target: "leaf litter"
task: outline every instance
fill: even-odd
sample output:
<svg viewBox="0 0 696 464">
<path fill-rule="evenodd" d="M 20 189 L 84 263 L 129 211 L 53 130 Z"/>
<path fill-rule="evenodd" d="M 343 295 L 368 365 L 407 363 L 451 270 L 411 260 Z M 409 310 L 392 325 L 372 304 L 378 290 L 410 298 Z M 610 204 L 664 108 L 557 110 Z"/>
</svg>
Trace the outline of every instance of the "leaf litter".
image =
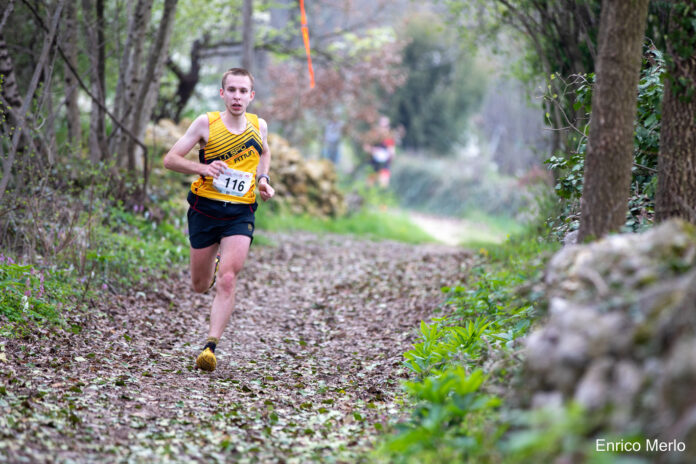
<svg viewBox="0 0 696 464">
<path fill-rule="evenodd" d="M 153 284 L 153 290 L 134 289 L 126 294 L 106 296 L 87 312 L 71 314 L 69 324 L 82 326 L 81 332 L 38 327 L 25 339 L 0 341 L 0 462 L 93 462 L 97 461 L 160 462 L 355 462 L 365 460 L 379 431 L 401 416 L 404 400 L 400 384 L 408 375 L 402 364 L 402 355 L 414 342 L 419 321 L 430 318 L 443 300 L 440 288 L 463 280 L 471 257 L 465 250 L 441 245 L 411 245 L 388 241 L 376 242 L 343 236 L 295 233 L 268 235 L 274 246 L 252 248 L 237 284 L 235 311 L 216 352 L 219 368 L 209 375 L 195 369 L 194 361 L 207 336 L 208 314 L 215 290 L 201 296 L 191 291 L 187 269 Z"/>
</svg>

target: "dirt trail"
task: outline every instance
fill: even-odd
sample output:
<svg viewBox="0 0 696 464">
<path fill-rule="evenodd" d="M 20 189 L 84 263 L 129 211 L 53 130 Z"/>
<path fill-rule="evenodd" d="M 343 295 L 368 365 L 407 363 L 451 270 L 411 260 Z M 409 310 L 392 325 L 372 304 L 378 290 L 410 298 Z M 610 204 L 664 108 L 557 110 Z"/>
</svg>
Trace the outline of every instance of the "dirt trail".
<svg viewBox="0 0 696 464">
<path fill-rule="evenodd" d="M 461 245 L 467 242 L 477 242 L 500 243 L 505 239 L 506 235 L 502 232 L 493 230 L 490 226 L 482 222 L 444 216 L 440 216 L 412 211 L 408 211 L 407 213 L 410 220 L 433 238 L 442 243 L 453 246 Z"/>
<path fill-rule="evenodd" d="M 372 444 L 378 424 L 386 424 L 399 415 L 400 382 L 407 374 L 401 364 L 403 352 L 411 347 L 420 319 L 429 319 L 443 298 L 438 288 L 463 280 L 468 254 L 463 250 L 442 245 L 408 245 L 391 242 L 369 242 L 341 236 L 269 235 L 276 247 L 253 246 L 237 288 L 237 309 L 218 349 L 218 369 L 210 375 L 194 369 L 194 359 L 206 335 L 208 310 L 213 294 L 195 295 L 189 288 L 187 271 L 156 285 L 156 291 L 114 296 L 91 312 L 71 317 L 85 328 L 79 333 L 40 329 L 25 340 L 3 342 L 7 361 L 0 363 L 0 462 L 95 462 L 110 461 L 147 462 L 175 461 L 306 462 L 310 460 L 352 462 Z"/>
</svg>

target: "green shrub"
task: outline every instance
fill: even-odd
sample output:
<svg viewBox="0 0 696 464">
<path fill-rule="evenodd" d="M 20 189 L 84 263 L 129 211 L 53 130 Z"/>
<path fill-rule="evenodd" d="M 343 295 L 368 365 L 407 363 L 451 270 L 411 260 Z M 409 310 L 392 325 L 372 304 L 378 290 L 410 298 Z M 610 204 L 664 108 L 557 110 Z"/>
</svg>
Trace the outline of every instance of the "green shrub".
<svg viewBox="0 0 696 464">
<path fill-rule="evenodd" d="M 422 463 L 435 462 L 461 462 L 466 458 L 481 457 L 481 452 L 496 434 L 491 435 L 483 419 L 500 405 L 500 400 L 494 396 L 483 393 L 480 389 L 487 376 L 480 370 L 475 370 L 469 374 L 463 367 L 453 366 L 442 372 L 426 378 L 421 382 L 407 382 L 404 386 L 413 399 L 417 402 L 410 421 L 397 427 L 397 435 L 385 443 L 379 451 L 382 457 L 388 457 L 389 462 Z"/>
<path fill-rule="evenodd" d="M 663 54 L 655 48 L 647 52 L 650 58 L 644 61 L 638 88 L 637 114 L 635 125 L 634 150 L 630 200 L 625 225 L 626 230 L 637 231 L 649 224 L 653 215 L 657 181 L 657 159 L 661 121 L 661 104 L 664 85 L 665 64 Z M 555 153 L 544 162 L 558 174 L 555 190 L 563 205 L 563 209 L 558 216 L 550 217 L 549 222 L 558 231 L 557 236 L 579 227 L 579 201 L 582 195 L 584 168 L 593 87 L 595 83 L 595 75 L 591 74 L 581 75 L 573 86 L 575 91 L 576 99 L 574 106 L 575 111 L 585 111 L 585 124 L 581 127 L 575 128 L 578 132 L 572 135 L 577 144 L 576 150 L 569 153 Z"/>
<path fill-rule="evenodd" d="M 26 325 L 32 323 L 63 323 L 63 311 L 77 304 L 79 296 L 83 293 L 84 287 L 79 285 L 71 285 L 71 270 L 40 269 L 30 264 L 17 264 L 13 258 L 0 255 L 0 326 L 0 333 L 4 336 L 10 336 L 18 330 L 23 331 Z"/>
<path fill-rule="evenodd" d="M 93 243 L 88 255 L 89 265 L 94 272 L 98 273 L 100 280 L 113 286 L 123 287 L 137 283 L 144 286 L 150 286 L 151 282 L 169 274 L 172 269 L 176 269 L 188 259 L 189 245 L 183 230 L 183 211 L 172 208 L 164 210 L 165 220 L 154 221 L 148 211 L 129 212 L 120 207 L 113 207 L 104 212 L 103 224 L 95 229 Z"/>
<path fill-rule="evenodd" d="M 446 296 L 443 306 L 449 312 L 431 323 L 421 322 L 420 335 L 413 347 L 404 354 L 404 363 L 415 375 L 415 379 L 403 384 L 413 407 L 409 420 L 396 426 L 393 434 L 384 437 L 375 457 L 378 461 L 414 463 L 485 462 L 500 462 L 514 457 L 519 450 L 502 446 L 510 428 L 517 425 L 512 419 L 500 393 L 491 394 L 508 388 L 520 366 L 516 358 L 520 337 L 524 336 L 542 313 L 545 306 L 543 296 L 535 288 L 542 278 L 544 266 L 557 244 L 540 241 L 532 234 L 509 240 L 505 244 L 479 249 L 478 263 L 471 271 L 468 284 L 442 288 Z"/>
<path fill-rule="evenodd" d="M 149 286 L 185 262 L 188 255 L 188 244 L 183 230 L 184 210 L 175 202 L 153 202 L 147 207 L 132 204 L 128 209 L 121 203 L 108 195 L 103 184 L 84 184 L 77 178 L 70 186 L 65 186 L 67 194 L 59 194 L 58 190 L 47 187 L 42 192 L 43 197 L 29 197 L 14 210 L 7 211 L 4 218 L 10 226 L 5 229 L 5 253 L 23 256 L 24 265 L 19 265 L 4 256 L 0 256 L 0 313 L 4 333 L 11 335 L 31 330 L 31 323 L 63 324 L 67 310 L 81 309 L 84 301 L 97 297 L 98 292 L 109 290 L 117 292 L 133 286 Z"/>
</svg>

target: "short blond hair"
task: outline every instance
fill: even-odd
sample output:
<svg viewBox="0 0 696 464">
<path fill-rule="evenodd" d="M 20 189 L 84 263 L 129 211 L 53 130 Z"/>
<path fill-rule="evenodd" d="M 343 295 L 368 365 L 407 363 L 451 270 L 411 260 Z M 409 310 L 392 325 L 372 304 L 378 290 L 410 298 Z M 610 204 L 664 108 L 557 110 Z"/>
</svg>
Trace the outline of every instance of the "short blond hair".
<svg viewBox="0 0 696 464">
<path fill-rule="evenodd" d="M 223 74 L 221 82 L 221 88 L 225 88 L 225 82 L 228 76 L 232 75 L 239 76 L 245 76 L 249 78 L 251 83 L 251 89 L 249 90 L 254 90 L 254 78 L 251 73 L 247 70 L 243 68 L 230 68 Z"/>
</svg>

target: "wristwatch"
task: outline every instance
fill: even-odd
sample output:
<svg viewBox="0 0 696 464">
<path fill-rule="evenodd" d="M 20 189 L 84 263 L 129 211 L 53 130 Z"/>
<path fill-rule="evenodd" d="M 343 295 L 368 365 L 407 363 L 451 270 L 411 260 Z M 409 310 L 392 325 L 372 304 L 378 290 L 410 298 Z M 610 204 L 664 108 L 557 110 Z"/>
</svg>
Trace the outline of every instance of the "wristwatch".
<svg viewBox="0 0 696 464">
<path fill-rule="evenodd" d="M 259 174 L 256 178 L 256 183 L 258 184 L 261 178 L 265 178 L 266 179 L 268 184 L 270 184 L 270 178 L 268 175 L 264 174 Z"/>
</svg>

